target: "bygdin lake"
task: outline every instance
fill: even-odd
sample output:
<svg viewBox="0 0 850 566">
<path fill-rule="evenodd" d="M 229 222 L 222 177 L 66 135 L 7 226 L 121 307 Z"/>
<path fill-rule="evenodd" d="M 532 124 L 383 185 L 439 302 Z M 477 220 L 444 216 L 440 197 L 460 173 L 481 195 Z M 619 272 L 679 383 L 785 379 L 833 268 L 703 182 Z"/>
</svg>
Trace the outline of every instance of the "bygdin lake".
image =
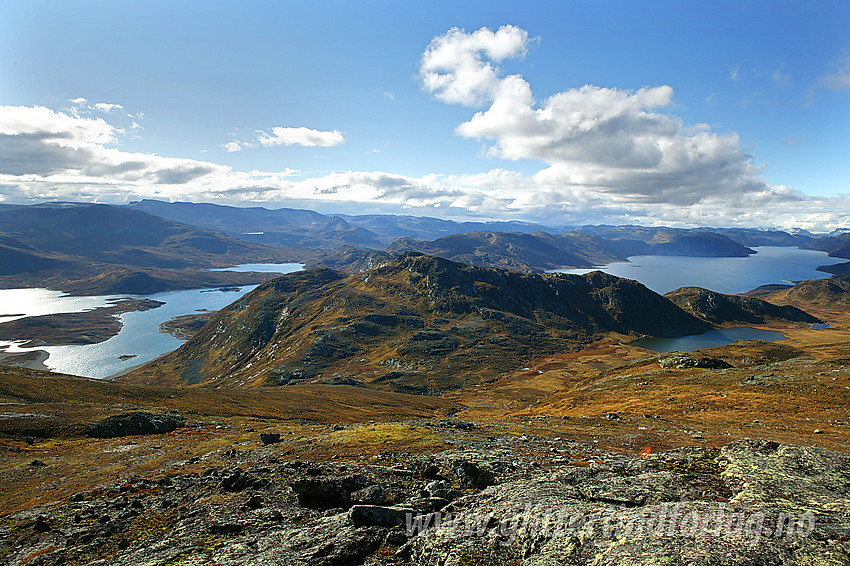
<svg viewBox="0 0 850 566">
<path fill-rule="evenodd" d="M 305 265 L 298 263 L 254 263 L 250 264 L 242 264 L 231 267 L 210 269 L 210 271 L 252 272 L 275 273 L 279 273 L 284 274 L 302 270 Z"/>
<path fill-rule="evenodd" d="M 0 351 L 11 352 L 45 351 L 50 355 L 44 364 L 53 371 L 86 377 L 105 378 L 151 360 L 179 347 L 184 341 L 159 331 L 160 324 L 174 317 L 206 310 L 219 310 L 257 287 L 253 285 L 240 287 L 235 291 L 221 291 L 217 289 L 199 289 L 158 293 L 150 295 L 123 295 L 119 297 L 144 298 L 165 302 L 162 306 L 150 310 L 125 313 L 119 316 L 123 324 L 119 333 L 106 341 L 89 345 L 41 346 L 26 349 L 20 347 L 21 342 L 0 343 Z M 0 305 L 16 312 L 3 314 L 24 314 L 28 316 L 66 312 L 81 312 L 109 304 L 108 300 L 117 296 L 71 297 L 59 292 L 42 289 L 0 289 Z M 269 266 L 276 265 L 276 269 L 269 268 L 269 272 L 286 273 L 302 270 L 303 264 L 263 264 Z M 0 322 L 20 317 L 0 318 Z M 253 268 L 244 271 L 259 271 Z"/>
<path fill-rule="evenodd" d="M 566 269 L 553 271 L 574 274 L 583 274 L 597 270 L 621 277 L 636 280 L 656 292 L 662 294 L 686 286 L 696 286 L 723 293 L 741 293 L 766 284 L 778 284 L 810 279 L 829 278 L 830 274 L 815 270 L 819 266 L 836 264 L 836 260 L 824 252 L 788 247 L 763 246 L 751 248 L 758 253 L 744 257 L 733 257 L 650 256 L 642 255 L 629 257 L 629 262 L 618 262 L 592 269 Z"/>
<path fill-rule="evenodd" d="M 726 345 L 738 340 L 754 339 L 768 341 L 775 341 L 785 338 L 780 332 L 746 327 L 733 328 L 712 330 L 702 334 L 667 338 L 648 338 L 635 341 L 630 344 L 661 353 L 666 353 L 678 351 L 691 351 L 699 349 Z"/>
</svg>

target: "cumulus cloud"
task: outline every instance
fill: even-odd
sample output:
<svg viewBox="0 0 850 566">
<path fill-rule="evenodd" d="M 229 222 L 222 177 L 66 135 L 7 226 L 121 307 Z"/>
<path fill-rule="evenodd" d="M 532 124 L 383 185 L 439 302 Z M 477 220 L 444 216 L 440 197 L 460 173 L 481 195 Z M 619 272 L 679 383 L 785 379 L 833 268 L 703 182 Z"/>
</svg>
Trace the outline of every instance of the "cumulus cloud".
<svg viewBox="0 0 850 566">
<path fill-rule="evenodd" d="M 0 106 L 0 155 L 5 156 L 0 162 L 0 175 L 19 176 L 40 176 L 46 178 L 58 175 L 63 177 L 76 176 L 82 179 L 109 179 L 110 183 L 123 182 L 149 182 L 153 184 L 175 184 L 225 168 L 220 165 L 179 158 L 160 157 L 156 155 L 124 152 L 109 146 L 117 141 L 117 136 L 124 131 L 111 125 L 101 118 L 83 117 L 42 107 Z"/>
<path fill-rule="evenodd" d="M 548 165 L 534 176 L 539 183 L 620 195 L 637 202 L 665 202 L 683 205 L 695 204 L 709 196 L 763 190 L 767 185 L 757 177 L 762 169 L 752 164 L 752 156 L 740 150 L 736 133 L 716 134 L 703 124 L 687 128 L 679 118 L 663 111 L 673 103 L 673 89 L 665 85 L 630 91 L 589 85 L 560 92 L 539 103 L 534 98 L 531 87 L 520 75 L 503 76 L 495 64 L 508 57 L 522 56 L 527 51 L 529 39 L 526 31 L 506 25 L 495 32 L 483 28 L 470 34 L 456 28 L 433 40 L 423 56 L 420 71 L 424 87 L 444 102 L 487 106 L 456 128 L 459 135 L 489 142 L 486 154 L 511 160 L 537 159 Z"/>
<path fill-rule="evenodd" d="M 443 102 L 474 106 L 491 100 L 505 79 L 500 78 L 501 71 L 496 64 L 506 59 L 524 56 L 527 50 L 528 36 L 527 31 L 507 24 L 495 32 L 483 27 L 470 35 L 460 28 L 454 28 L 445 34 L 434 38 L 427 47 L 420 64 L 420 76 L 425 87 Z"/>
<path fill-rule="evenodd" d="M 134 127 L 121 128 L 121 120 L 142 116 L 100 109 L 83 99 L 75 99 L 73 108 L 58 111 L 42 107 L 0 106 L 0 200 L 11 203 L 61 199 L 122 202 L 143 197 L 163 199 L 331 208 L 339 212 L 383 211 L 427 214 L 447 217 L 532 220 L 552 225 L 594 223 L 699 226 L 703 225 L 827 229 L 845 226 L 850 197 L 821 198 L 806 196 L 789 187 L 768 185 L 734 133 L 717 134 L 705 125 L 686 125 L 670 111 L 675 95 L 670 86 L 656 85 L 632 91 L 588 85 L 565 90 L 538 102 L 528 82 L 520 75 L 506 75 L 499 65 L 507 59 L 524 57 L 532 41 L 524 30 L 508 25 L 494 32 L 484 29 L 469 34 L 456 28 L 432 41 L 423 54 L 420 70 L 422 85 L 442 102 L 469 106 L 471 115 L 456 128 L 459 135 L 483 141 L 489 155 L 509 160 L 529 159 L 541 162 L 540 170 L 531 176 L 500 167 L 474 174 L 409 176 L 385 171 L 336 171 L 315 176 L 287 168 L 280 171 L 239 171 L 214 162 L 123 151 L 118 146 L 123 136 L 133 135 Z M 230 152 L 260 145 L 298 144 L 325 148 L 345 141 L 341 132 L 282 127 L 222 146 Z"/>
<path fill-rule="evenodd" d="M 344 142 L 344 137 L 338 130 L 328 131 L 321 131 L 303 127 L 274 127 L 271 134 L 263 133 L 259 136 L 258 141 L 262 146 L 291 145 L 299 145 L 309 147 L 329 147 L 338 145 Z"/>
<path fill-rule="evenodd" d="M 257 137 L 249 140 L 234 140 L 221 145 L 229 152 L 236 152 L 246 148 L 250 148 L 260 145 L 267 147 L 283 145 L 289 146 L 296 145 L 307 147 L 331 147 L 344 143 L 345 139 L 342 133 L 336 130 L 330 131 L 323 131 L 302 127 L 273 127 L 270 133 L 257 130 Z"/>
<path fill-rule="evenodd" d="M 122 110 L 123 106 L 119 104 L 100 102 L 93 105 L 94 109 L 98 110 L 98 111 L 107 113 L 116 110 Z"/>
</svg>

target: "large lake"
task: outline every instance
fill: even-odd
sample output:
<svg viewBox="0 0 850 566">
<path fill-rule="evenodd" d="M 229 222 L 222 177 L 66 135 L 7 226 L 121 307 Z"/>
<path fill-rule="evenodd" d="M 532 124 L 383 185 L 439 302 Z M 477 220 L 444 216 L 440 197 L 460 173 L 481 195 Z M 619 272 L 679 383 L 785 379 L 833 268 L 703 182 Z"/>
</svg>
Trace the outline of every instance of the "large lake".
<svg viewBox="0 0 850 566">
<path fill-rule="evenodd" d="M 724 293 L 741 293 L 766 284 L 773 284 L 810 279 L 830 277 L 830 274 L 816 271 L 817 266 L 836 264 L 839 260 L 830 257 L 825 252 L 786 247 L 763 246 L 751 248 L 758 253 L 745 257 L 736 258 L 720 257 L 655 256 L 638 255 L 630 257 L 628 262 L 618 262 L 592 269 L 567 269 L 554 271 L 575 274 L 582 274 L 598 270 L 620 277 L 636 280 L 653 290 L 661 294 L 686 286 L 697 286 Z"/>
<path fill-rule="evenodd" d="M 47 351 L 50 356 L 45 363 L 51 370 L 84 377 L 103 378 L 125 371 L 132 366 L 147 362 L 180 346 L 184 341 L 159 331 L 159 324 L 174 317 L 204 310 L 218 310 L 233 302 L 257 286 L 243 286 L 237 291 L 221 291 L 217 289 L 207 289 L 167 292 L 141 296 L 137 295 L 73 297 L 45 289 L 16 289 L 0 290 L 0 314 L 33 315 L 66 312 L 81 312 L 108 305 L 110 300 L 119 297 L 149 298 L 166 303 L 157 308 L 141 312 L 131 312 L 120 315 L 123 325 L 119 333 L 108 340 L 93 345 L 41 346 L 33 349 Z M 261 264 L 264 269 L 250 269 L 245 265 L 226 269 L 236 271 L 263 271 L 277 273 L 287 273 L 303 269 L 303 264 Z M 30 351 L 13 342 L 5 351 L 10 352 Z M 9 321 L 20 316 L 0 318 L 0 322 Z M 136 355 L 123 361 L 119 356 Z M 7 343 L 0 342 L 0 352 Z"/>
</svg>

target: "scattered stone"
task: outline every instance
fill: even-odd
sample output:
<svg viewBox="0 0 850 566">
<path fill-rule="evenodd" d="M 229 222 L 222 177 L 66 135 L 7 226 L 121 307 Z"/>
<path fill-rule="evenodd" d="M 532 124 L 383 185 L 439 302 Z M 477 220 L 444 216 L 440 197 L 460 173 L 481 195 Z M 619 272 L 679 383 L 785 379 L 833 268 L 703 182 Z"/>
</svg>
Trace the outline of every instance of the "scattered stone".
<svg viewBox="0 0 850 566">
<path fill-rule="evenodd" d="M 25 436 L 24 438 L 24 442 L 31 446 L 34 445 L 35 441 L 35 439 L 31 436 Z"/>
<path fill-rule="evenodd" d="M 43 515 L 39 515 L 36 520 L 32 525 L 35 532 L 43 533 L 51 531 L 50 520 L 48 516 Z"/>
<path fill-rule="evenodd" d="M 224 492 L 238 492 L 250 488 L 261 488 L 267 485 L 267 480 L 258 478 L 247 472 L 245 472 L 240 468 L 236 467 L 223 473 L 223 478 L 221 482 L 221 487 Z"/>
<path fill-rule="evenodd" d="M 609 413 L 606 415 L 606 419 L 610 421 L 619 420 L 621 420 L 621 416 L 617 413 Z"/>
<path fill-rule="evenodd" d="M 33 460 L 30 464 L 30 466 L 35 467 L 42 467 L 47 466 L 47 464 L 40 460 L 36 459 L 37 460 Z"/>
</svg>

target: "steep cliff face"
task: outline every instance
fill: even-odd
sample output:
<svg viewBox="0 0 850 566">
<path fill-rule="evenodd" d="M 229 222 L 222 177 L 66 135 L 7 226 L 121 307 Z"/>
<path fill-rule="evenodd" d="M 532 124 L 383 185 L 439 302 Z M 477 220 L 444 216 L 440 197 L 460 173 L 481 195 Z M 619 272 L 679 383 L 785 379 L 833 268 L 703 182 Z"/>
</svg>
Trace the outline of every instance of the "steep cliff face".
<svg viewBox="0 0 850 566">
<path fill-rule="evenodd" d="M 349 278 L 326 268 L 295 273 L 270 281 L 223 310 L 192 339 L 176 351 L 131 373 L 132 380 L 156 383 L 255 385 L 296 383 L 316 379 L 338 383 L 366 382 L 389 388 L 421 392 L 478 383 L 525 365 L 537 357 L 571 350 L 608 331 L 639 335 L 670 336 L 703 332 L 712 327 L 638 283 L 597 272 L 582 276 L 557 274 L 534 275 L 466 265 L 409 252 L 396 259 Z"/>
</svg>

